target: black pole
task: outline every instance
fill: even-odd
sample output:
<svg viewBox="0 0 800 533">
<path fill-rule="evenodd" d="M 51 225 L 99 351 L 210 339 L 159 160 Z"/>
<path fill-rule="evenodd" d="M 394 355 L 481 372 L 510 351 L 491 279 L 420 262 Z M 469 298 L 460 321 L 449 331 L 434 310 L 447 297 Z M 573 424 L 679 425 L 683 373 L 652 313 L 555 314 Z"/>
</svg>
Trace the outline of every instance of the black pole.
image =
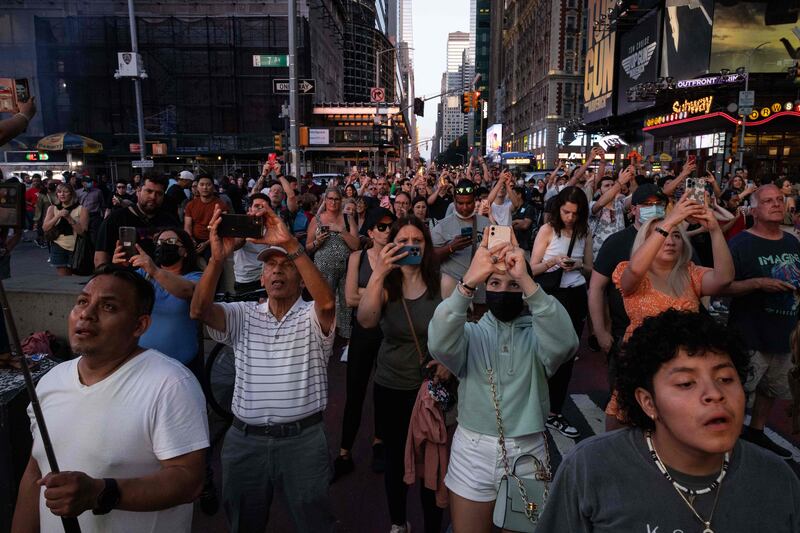
<svg viewBox="0 0 800 533">
<path fill-rule="evenodd" d="M 47 458 L 51 472 L 59 473 L 59 469 L 50 438 L 27 361 L 22 350 L 18 334 L 2 281 L 0 279 L 0 304 L 2 308 L 6 329 L 8 333 L 11 354 L 20 359 L 26 387 Z M 60 517 L 65 533 L 80 533 L 80 528 L 77 517 Z"/>
</svg>

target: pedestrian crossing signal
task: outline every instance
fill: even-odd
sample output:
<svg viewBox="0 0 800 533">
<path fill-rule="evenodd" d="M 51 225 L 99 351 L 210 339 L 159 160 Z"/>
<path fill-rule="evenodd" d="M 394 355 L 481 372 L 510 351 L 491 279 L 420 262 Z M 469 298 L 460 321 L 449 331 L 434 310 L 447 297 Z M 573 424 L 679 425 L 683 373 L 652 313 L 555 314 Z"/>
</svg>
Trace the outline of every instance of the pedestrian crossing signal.
<svg viewBox="0 0 800 533">
<path fill-rule="evenodd" d="M 471 109 L 471 93 L 464 93 L 461 95 L 462 107 L 462 113 L 466 114 L 470 113 Z"/>
</svg>

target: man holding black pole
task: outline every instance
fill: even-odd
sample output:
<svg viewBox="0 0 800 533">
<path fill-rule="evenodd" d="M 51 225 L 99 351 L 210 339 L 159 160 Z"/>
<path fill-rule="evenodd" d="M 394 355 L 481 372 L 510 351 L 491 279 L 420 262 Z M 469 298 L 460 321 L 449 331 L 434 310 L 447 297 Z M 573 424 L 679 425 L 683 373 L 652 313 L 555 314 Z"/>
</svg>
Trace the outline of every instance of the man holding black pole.
<svg viewBox="0 0 800 533">
<path fill-rule="evenodd" d="M 111 531 L 188 533 L 191 529 L 192 502 L 201 492 L 204 479 L 206 450 L 209 444 L 204 396 L 194 376 L 178 362 L 154 350 L 141 349 L 137 341 L 150 325 L 154 294 L 153 286 L 131 269 L 107 264 L 86 284 L 69 316 L 69 338 L 72 351 L 80 356 L 55 367 L 39 381 L 36 391 L 61 473 L 50 473 L 43 438 L 31 412 L 33 446 L 29 462 L 22 479 L 11 532 L 15 533 L 62 531 L 59 517 L 78 517 L 82 533 Z"/>
</svg>

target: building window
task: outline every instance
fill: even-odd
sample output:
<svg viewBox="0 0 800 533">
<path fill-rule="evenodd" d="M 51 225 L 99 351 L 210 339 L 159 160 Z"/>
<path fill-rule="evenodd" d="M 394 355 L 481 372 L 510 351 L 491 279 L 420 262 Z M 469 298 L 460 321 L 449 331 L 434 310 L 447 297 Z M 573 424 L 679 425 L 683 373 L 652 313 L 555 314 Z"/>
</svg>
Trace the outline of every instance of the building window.
<svg viewBox="0 0 800 533">
<path fill-rule="evenodd" d="M 576 28 L 576 17 L 573 15 L 568 15 L 566 18 L 566 28 L 569 30 L 575 30 Z"/>
</svg>

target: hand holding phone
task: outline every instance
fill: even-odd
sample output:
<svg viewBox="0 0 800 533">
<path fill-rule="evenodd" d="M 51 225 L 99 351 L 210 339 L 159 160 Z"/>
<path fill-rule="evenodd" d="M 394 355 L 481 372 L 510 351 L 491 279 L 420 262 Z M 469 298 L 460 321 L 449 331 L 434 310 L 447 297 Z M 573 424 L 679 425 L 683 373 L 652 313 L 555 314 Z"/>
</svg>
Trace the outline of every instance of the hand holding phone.
<svg viewBox="0 0 800 533">
<path fill-rule="evenodd" d="M 119 229 L 119 241 L 126 256 L 126 259 L 130 260 L 133 257 L 139 253 L 136 247 L 137 235 L 137 230 L 135 227 L 121 226 Z"/>
<path fill-rule="evenodd" d="M 224 213 L 220 215 L 220 223 L 216 230 L 219 237 L 228 238 L 259 238 L 263 236 L 264 232 L 264 221 L 262 217 L 256 216 Z"/>
<path fill-rule="evenodd" d="M 402 258 L 395 262 L 395 264 L 400 265 L 419 265 L 422 261 L 422 257 L 421 250 L 419 246 L 402 246 L 397 250 L 396 254 L 400 254 L 404 252 L 408 252 L 408 255 Z"/>
</svg>

